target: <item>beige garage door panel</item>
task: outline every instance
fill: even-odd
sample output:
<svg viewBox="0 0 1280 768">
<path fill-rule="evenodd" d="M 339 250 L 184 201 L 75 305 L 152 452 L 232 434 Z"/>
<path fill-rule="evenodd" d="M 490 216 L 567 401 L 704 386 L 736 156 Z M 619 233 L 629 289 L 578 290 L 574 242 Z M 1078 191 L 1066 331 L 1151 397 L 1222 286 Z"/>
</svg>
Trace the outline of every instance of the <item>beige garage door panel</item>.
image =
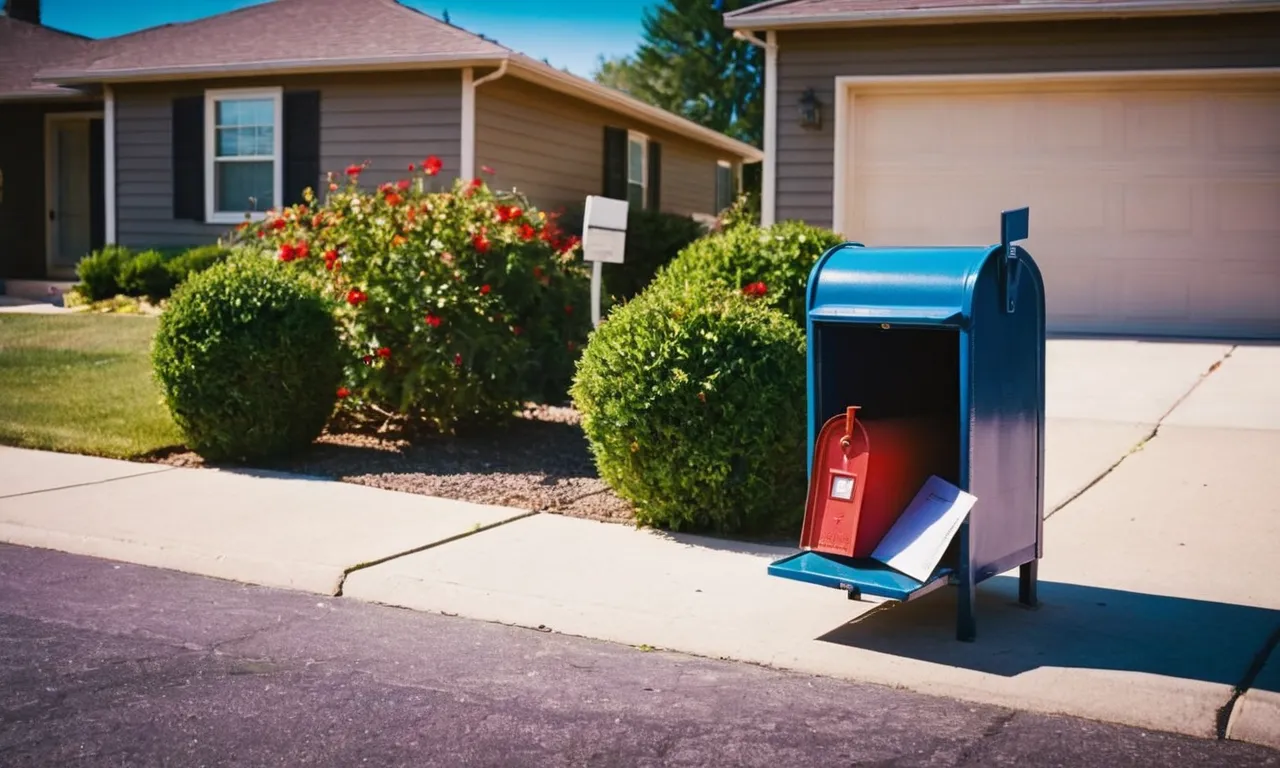
<svg viewBox="0 0 1280 768">
<path fill-rule="evenodd" d="M 998 239 L 998 211 L 1027 204 L 1032 208 L 1031 236 L 1027 245 L 1045 273 L 1051 329 L 1140 333 L 1280 335 L 1280 79 L 1263 82 L 1203 81 L 1157 87 L 1113 82 L 1038 92 L 950 90 L 893 94 L 853 90 L 850 102 L 845 234 L 871 244 L 988 243 Z"/>
</svg>

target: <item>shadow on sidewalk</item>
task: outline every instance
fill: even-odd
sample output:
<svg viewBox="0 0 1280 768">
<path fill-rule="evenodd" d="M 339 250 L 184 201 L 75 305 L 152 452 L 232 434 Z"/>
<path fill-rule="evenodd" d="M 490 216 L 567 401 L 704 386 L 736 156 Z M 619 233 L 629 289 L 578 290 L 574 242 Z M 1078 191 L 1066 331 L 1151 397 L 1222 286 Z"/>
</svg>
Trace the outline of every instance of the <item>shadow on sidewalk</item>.
<svg viewBox="0 0 1280 768">
<path fill-rule="evenodd" d="M 820 641 L 1009 677 L 1043 667 L 1131 671 L 1234 686 L 1240 683 L 1273 632 L 1280 626 L 1280 610 L 1045 581 L 1039 582 L 1040 607 L 1031 610 L 1017 604 L 1017 577 L 997 576 L 978 589 L 978 636 L 974 644 L 955 641 L 955 590 L 945 590 L 912 603 L 883 607 L 820 637 Z"/>
</svg>

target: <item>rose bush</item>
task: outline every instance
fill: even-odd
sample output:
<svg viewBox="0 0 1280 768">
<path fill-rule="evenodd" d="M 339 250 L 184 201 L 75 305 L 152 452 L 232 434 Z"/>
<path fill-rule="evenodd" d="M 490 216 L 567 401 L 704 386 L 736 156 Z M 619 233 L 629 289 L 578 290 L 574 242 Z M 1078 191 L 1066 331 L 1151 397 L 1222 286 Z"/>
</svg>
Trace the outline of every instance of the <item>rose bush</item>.
<svg viewBox="0 0 1280 768">
<path fill-rule="evenodd" d="M 554 217 L 535 211 L 521 198 L 496 192 L 480 179 L 456 182 L 450 189 L 432 189 L 443 163 L 430 156 L 420 166 L 410 165 L 406 179 L 368 191 L 358 183 L 365 166 L 347 167 L 344 181 L 331 177 L 323 201 L 308 189 L 304 203 L 271 213 L 261 222 L 242 225 L 239 236 L 292 267 L 322 276 L 340 307 L 336 313 L 349 356 L 340 393 L 345 409 L 406 417 L 448 432 L 460 423 L 508 418 L 524 400 L 563 399 L 572 376 L 576 357 L 589 329 L 588 276 L 575 256 L 578 239 L 564 234 Z"/>
</svg>

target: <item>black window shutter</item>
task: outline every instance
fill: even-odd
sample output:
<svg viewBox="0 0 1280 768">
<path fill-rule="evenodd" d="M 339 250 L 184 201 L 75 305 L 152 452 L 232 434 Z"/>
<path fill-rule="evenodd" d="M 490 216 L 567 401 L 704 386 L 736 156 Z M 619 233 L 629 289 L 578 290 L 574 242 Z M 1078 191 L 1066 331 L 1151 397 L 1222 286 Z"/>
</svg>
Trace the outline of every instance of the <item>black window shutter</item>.
<svg viewBox="0 0 1280 768">
<path fill-rule="evenodd" d="M 105 188 L 104 139 L 104 124 L 102 119 L 95 118 L 90 120 L 90 145 L 89 149 L 90 161 L 90 228 L 91 238 L 90 247 L 96 251 L 105 244 L 105 211 L 104 196 Z"/>
<path fill-rule="evenodd" d="M 283 96 L 283 153 L 284 157 L 283 184 L 284 206 L 303 202 L 303 192 L 308 186 L 314 190 L 319 182 L 320 170 L 320 91 L 286 91 Z"/>
<path fill-rule="evenodd" d="M 626 129 L 604 126 L 604 156 L 603 175 L 604 181 L 603 196 L 610 198 L 623 200 L 627 199 L 628 177 L 627 169 L 628 153 L 628 134 Z"/>
<path fill-rule="evenodd" d="M 647 209 L 654 211 L 661 211 L 662 157 L 662 146 L 659 142 L 650 141 L 648 145 L 647 198 L 646 205 Z"/>
<path fill-rule="evenodd" d="M 175 219 L 185 219 L 203 221 L 205 216 L 204 141 L 204 96 L 199 95 L 175 98 L 172 103 L 173 202 L 173 215 Z"/>
</svg>

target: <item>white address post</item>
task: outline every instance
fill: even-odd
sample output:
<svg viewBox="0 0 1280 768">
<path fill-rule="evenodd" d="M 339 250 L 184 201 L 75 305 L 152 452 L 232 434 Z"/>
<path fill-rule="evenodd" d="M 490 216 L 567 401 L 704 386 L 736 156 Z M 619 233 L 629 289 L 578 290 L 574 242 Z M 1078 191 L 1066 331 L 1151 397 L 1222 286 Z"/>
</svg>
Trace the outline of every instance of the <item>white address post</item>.
<svg viewBox="0 0 1280 768">
<path fill-rule="evenodd" d="M 583 235 L 583 248 L 584 260 L 592 262 L 591 298 L 593 327 L 598 327 L 601 321 L 602 264 L 606 262 L 613 263 L 623 263 L 629 202 L 600 196 L 588 196 L 586 200 Z"/>
</svg>

